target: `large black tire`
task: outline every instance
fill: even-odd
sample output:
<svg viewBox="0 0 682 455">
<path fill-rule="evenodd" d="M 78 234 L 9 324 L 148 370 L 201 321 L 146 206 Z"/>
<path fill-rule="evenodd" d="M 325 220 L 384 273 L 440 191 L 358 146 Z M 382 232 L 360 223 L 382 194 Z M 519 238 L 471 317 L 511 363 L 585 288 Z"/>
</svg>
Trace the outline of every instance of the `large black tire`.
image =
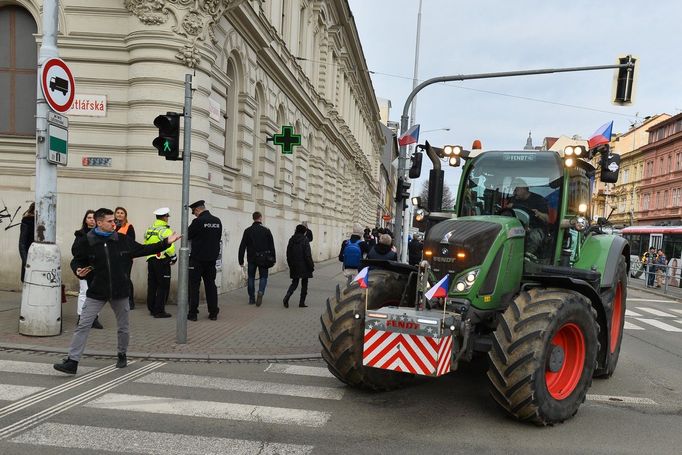
<svg viewBox="0 0 682 455">
<path fill-rule="evenodd" d="M 596 314 L 585 296 L 574 291 L 559 289 L 532 289 L 518 295 L 507 310 L 498 317 L 498 325 L 493 338 L 493 348 L 489 353 L 490 363 L 488 373 L 491 394 L 498 404 L 514 418 L 540 425 L 550 425 L 562 422 L 576 414 L 579 407 L 584 401 L 596 366 L 596 358 L 599 348 L 598 335 L 599 327 L 596 321 Z"/>
<path fill-rule="evenodd" d="M 335 296 L 327 299 L 325 313 L 320 317 L 322 327 L 319 337 L 322 347 L 322 355 L 331 373 L 343 382 L 353 387 L 376 391 L 385 391 L 398 388 L 414 381 L 414 375 L 378 369 L 363 366 L 364 321 L 365 303 L 365 289 L 360 288 L 358 283 L 351 283 L 342 292 L 337 284 Z M 407 283 L 407 276 L 384 270 L 372 270 L 369 274 L 369 296 L 368 309 L 377 309 L 389 305 L 398 306 L 404 289 Z"/>
<path fill-rule="evenodd" d="M 605 362 L 595 371 L 595 377 L 607 379 L 613 375 L 617 365 L 621 348 L 625 318 L 627 291 L 627 268 L 625 257 L 621 256 L 617 265 L 616 282 L 614 286 L 602 294 L 602 301 L 606 310 L 608 327 L 607 332 L 609 341 L 606 346 L 601 347 L 605 352 Z"/>
</svg>

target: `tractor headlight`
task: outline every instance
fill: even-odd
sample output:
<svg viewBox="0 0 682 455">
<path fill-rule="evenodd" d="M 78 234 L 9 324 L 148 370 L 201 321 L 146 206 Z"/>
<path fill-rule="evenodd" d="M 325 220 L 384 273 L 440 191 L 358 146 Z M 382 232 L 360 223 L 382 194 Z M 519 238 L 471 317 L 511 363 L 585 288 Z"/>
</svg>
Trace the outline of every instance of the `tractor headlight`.
<svg viewBox="0 0 682 455">
<path fill-rule="evenodd" d="M 577 231 L 584 231 L 588 226 L 588 221 L 585 217 L 581 216 L 579 216 L 574 219 L 574 226 Z"/>
<path fill-rule="evenodd" d="M 423 221 L 426 215 L 426 211 L 425 210 L 420 208 L 415 211 L 415 220 L 419 222 Z"/>
<path fill-rule="evenodd" d="M 457 280 L 455 284 L 455 290 L 458 292 L 464 292 L 469 290 L 474 284 L 479 273 L 479 269 L 473 269 L 460 276 Z"/>
</svg>

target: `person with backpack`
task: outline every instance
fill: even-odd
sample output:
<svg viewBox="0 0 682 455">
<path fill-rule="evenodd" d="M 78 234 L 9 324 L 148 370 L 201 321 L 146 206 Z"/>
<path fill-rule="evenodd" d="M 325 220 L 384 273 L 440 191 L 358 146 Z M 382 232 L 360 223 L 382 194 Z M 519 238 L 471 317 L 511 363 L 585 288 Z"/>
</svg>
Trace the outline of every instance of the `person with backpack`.
<svg viewBox="0 0 682 455">
<path fill-rule="evenodd" d="M 362 238 L 364 232 L 362 227 L 359 223 L 355 223 L 354 225 L 352 234 L 349 239 L 343 241 L 339 255 L 339 261 L 343 263 L 343 270 L 345 274 L 355 274 L 359 271 L 361 260 L 368 254 L 369 250 L 367 243 Z"/>
</svg>

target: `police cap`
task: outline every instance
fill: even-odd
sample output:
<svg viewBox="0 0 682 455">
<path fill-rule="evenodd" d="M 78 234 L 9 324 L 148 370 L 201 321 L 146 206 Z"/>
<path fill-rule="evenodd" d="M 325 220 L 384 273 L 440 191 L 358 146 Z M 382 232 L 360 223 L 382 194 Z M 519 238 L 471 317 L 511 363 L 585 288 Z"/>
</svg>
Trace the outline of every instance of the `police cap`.
<svg viewBox="0 0 682 455">
<path fill-rule="evenodd" d="M 199 200 L 189 205 L 190 209 L 195 209 L 199 207 L 204 207 L 205 205 L 205 201 L 203 200 Z"/>
<path fill-rule="evenodd" d="M 161 207 L 163 208 L 159 208 L 153 212 L 154 215 L 159 216 L 169 216 L 170 210 L 168 207 Z"/>
</svg>

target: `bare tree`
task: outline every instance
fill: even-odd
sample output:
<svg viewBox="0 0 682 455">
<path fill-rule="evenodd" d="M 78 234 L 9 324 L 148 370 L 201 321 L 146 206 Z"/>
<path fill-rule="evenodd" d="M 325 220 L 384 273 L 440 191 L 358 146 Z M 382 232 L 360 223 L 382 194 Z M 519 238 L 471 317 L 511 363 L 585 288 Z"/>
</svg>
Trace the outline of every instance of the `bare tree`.
<svg viewBox="0 0 682 455">
<path fill-rule="evenodd" d="M 456 198 L 455 196 L 448 186 L 444 185 L 443 187 L 442 210 L 453 210 L 456 202 Z M 423 183 L 419 196 L 422 200 L 425 206 L 428 200 L 428 193 L 429 181 L 427 178 Z"/>
</svg>

